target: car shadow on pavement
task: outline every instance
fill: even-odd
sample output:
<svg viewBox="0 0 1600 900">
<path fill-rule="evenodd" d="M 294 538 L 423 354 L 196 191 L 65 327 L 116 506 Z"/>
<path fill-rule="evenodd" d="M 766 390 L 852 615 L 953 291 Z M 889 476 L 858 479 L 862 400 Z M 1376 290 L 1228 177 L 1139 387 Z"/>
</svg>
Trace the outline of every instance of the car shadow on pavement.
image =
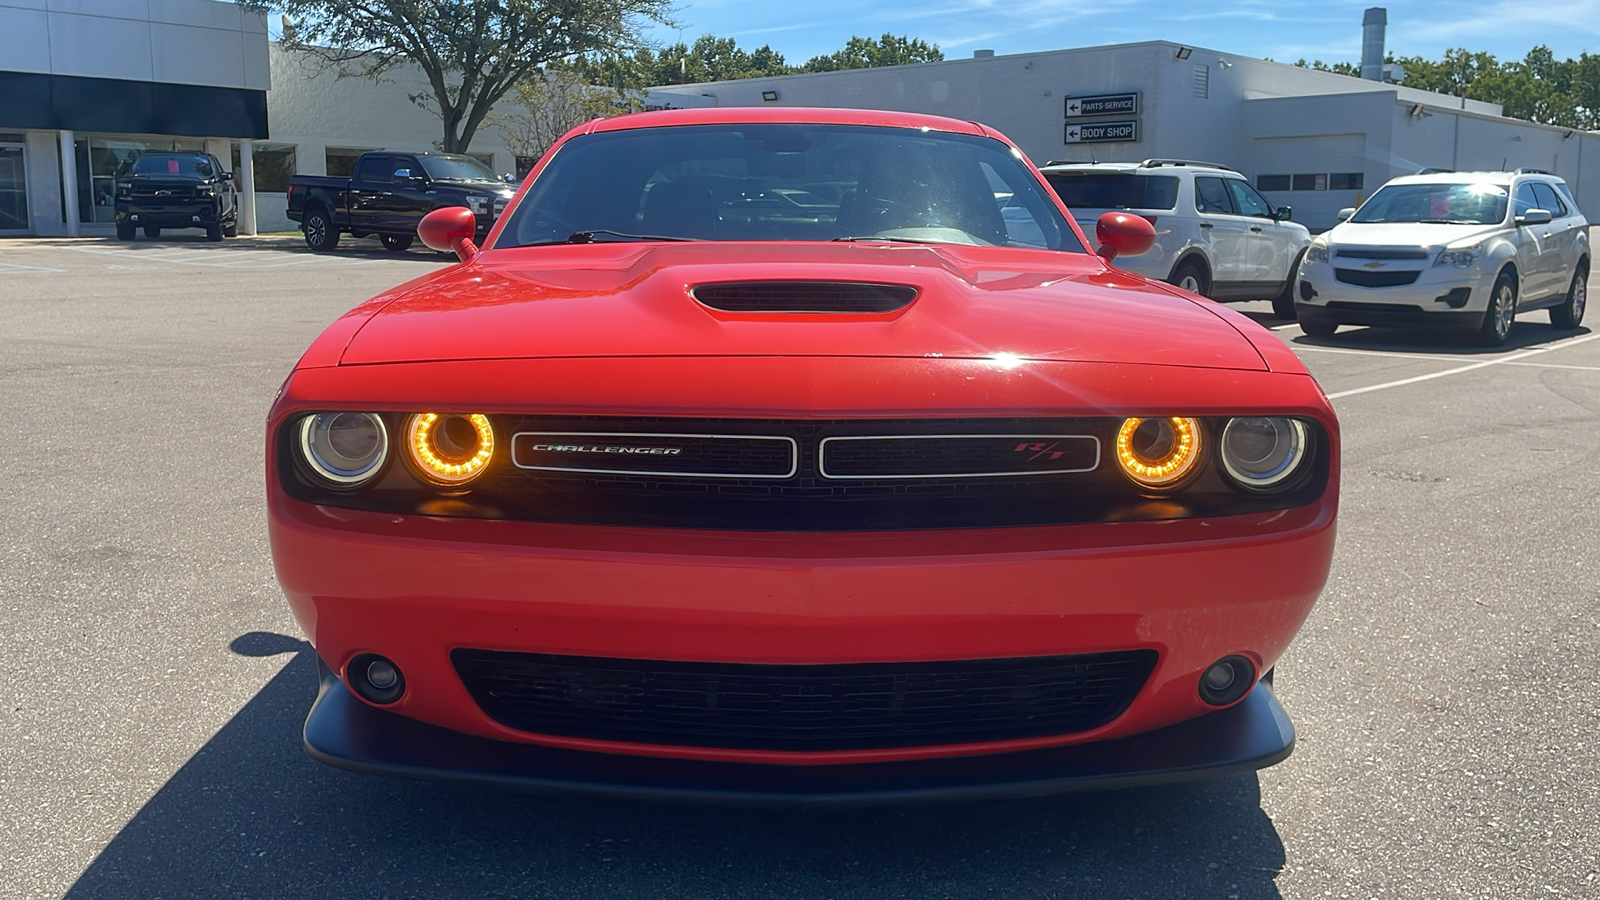
<svg viewBox="0 0 1600 900">
<path fill-rule="evenodd" d="M 1181 785 L 1020 801 L 834 811 L 729 808 L 543 796 L 463 785 L 380 779 L 328 769 L 306 757 L 299 732 L 316 690 L 317 671 L 309 645 L 286 637 L 255 632 L 233 641 L 234 651 L 254 656 L 294 653 L 292 661 L 170 779 L 97 857 L 66 895 L 71 900 L 134 900 L 147 897 L 570 897 L 765 896 L 769 897 L 1106 896 L 1278 898 L 1275 878 L 1284 865 L 1284 845 L 1260 804 L 1258 779 L 1247 775 Z"/>
<path fill-rule="evenodd" d="M 1519 319 L 1504 346 L 1490 348 L 1476 345 L 1472 336 L 1465 335 L 1392 328 L 1345 326 L 1330 338 L 1314 338 L 1301 334 L 1292 339 L 1292 344 L 1326 348 L 1460 356 L 1492 356 L 1525 350 L 1590 333 L 1590 328 L 1562 329 L 1543 321 L 1528 321 Z"/>
<path fill-rule="evenodd" d="M 390 252 L 377 239 L 357 239 L 345 237 L 333 251 L 315 251 L 308 247 L 298 232 L 228 238 L 218 242 L 209 241 L 202 231 L 179 233 L 152 239 L 139 235 L 130 243 L 109 237 L 77 239 L 74 243 L 96 247 L 128 250 L 205 249 L 221 252 L 266 250 L 341 258 L 391 259 L 450 262 L 456 261 L 454 255 L 431 250 L 418 241 L 405 251 Z"/>
</svg>

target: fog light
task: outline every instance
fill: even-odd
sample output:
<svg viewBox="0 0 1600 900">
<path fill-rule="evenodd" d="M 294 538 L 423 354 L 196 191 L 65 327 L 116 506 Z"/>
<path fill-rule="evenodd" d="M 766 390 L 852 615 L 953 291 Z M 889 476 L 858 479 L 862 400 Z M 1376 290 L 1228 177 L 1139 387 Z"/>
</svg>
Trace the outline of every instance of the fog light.
<svg viewBox="0 0 1600 900">
<path fill-rule="evenodd" d="M 431 412 L 410 416 L 406 428 L 406 444 L 412 464 L 426 480 L 442 486 L 461 486 L 478 477 L 493 457 L 495 445 L 494 431 L 487 417 L 480 414 L 440 414 Z"/>
<path fill-rule="evenodd" d="M 1220 659 L 1204 670 L 1199 681 L 1199 695 L 1205 703 L 1215 706 L 1226 706 L 1240 699 L 1251 689 L 1255 681 L 1255 665 L 1244 656 L 1230 655 Z"/>
<path fill-rule="evenodd" d="M 347 680 L 352 690 L 368 702 L 379 705 L 388 705 L 398 700 L 405 691 L 404 677 L 396 665 L 388 659 L 376 654 L 362 654 L 351 660 L 347 668 Z"/>
</svg>

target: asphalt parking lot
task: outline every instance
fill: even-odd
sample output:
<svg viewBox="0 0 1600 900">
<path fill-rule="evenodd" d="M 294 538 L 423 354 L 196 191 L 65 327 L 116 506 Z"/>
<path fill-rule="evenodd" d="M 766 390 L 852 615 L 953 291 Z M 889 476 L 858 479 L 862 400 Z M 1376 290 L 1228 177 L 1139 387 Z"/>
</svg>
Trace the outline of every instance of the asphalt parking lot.
<svg viewBox="0 0 1600 900">
<path fill-rule="evenodd" d="M 380 290 L 448 263 L 421 249 L 394 256 L 365 241 L 320 257 L 285 238 L 195 241 L 23 240 L 0 242 L 0 435 L 0 510 L 0 898 L 409 897 L 1129 897 L 1600 898 L 1600 673 L 1595 664 L 1600 625 L 1600 331 L 1556 332 L 1542 311 L 1521 316 L 1510 348 L 1492 351 L 1394 332 L 1350 328 L 1323 342 L 1270 319 L 1266 303 L 1241 304 L 1302 356 L 1334 400 L 1344 426 L 1343 505 L 1336 565 L 1325 595 L 1278 670 L 1277 691 L 1298 727 L 1299 747 L 1287 762 L 1258 774 L 1176 786 L 1018 802 L 835 812 L 780 812 L 553 799 L 459 786 L 374 779 L 326 769 L 304 756 L 298 730 L 315 691 L 312 659 L 274 581 L 263 528 L 261 427 L 276 389 L 306 344 L 338 314 Z"/>
</svg>

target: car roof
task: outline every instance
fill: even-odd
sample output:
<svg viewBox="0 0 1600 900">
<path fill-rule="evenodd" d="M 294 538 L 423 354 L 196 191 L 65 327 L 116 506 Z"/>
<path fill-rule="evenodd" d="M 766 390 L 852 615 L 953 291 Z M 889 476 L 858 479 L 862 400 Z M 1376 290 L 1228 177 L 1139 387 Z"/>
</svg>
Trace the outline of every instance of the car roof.
<svg viewBox="0 0 1600 900">
<path fill-rule="evenodd" d="M 1564 183 L 1563 179 L 1545 172 L 1478 171 L 1450 172 L 1441 171 L 1396 177 L 1389 182 L 1393 184 L 1457 184 L 1486 183 L 1508 186 L 1517 178 L 1555 183 Z"/>
<path fill-rule="evenodd" d="M 596 120 L 583 133 L 617 131 L 641 128 L 693 125 L 739 124 L 822 124 L 917 128 L 980 136 L 999 136 L 990 130 L 973 122 L 938 116 L 902 112 L 861 109 L 791 107 L 719 107 L 715 108 L 679 109 L 644 112 Z"/>
</svg>

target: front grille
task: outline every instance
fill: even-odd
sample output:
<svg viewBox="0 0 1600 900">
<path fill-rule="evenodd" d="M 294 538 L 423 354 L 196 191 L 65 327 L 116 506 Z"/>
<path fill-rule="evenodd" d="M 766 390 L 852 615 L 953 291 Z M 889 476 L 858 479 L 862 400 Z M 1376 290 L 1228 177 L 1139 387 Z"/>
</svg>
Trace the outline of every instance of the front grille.
<svg viewBox="0 0 1600 900">
<path fill-rule="evenodd" d="M 691 292 L 694 299 L 706 306 L 728 312 L 789 313 L 847 313 L 862 314 L 891 312 L 909 305 L 917 296 L 917 290 L 911 286 L 885 284 L 807 281 L 781 282 L 780 281 L 704 284 L 695 286 Z"/>
<path fill-rule="evenodd" d="M 1361 259 L 1386 260 L 1423 260 L 1429 258 L 1429 252 L 1424 248 L 1404 249 L 1358 248 L 1342 248 L 1335 251 L 1335 257 Z"/>
<path fill-rule="evenodd" d="M 1403 286 L 1415 283 L 1421 274 L 1419 271 L 1373 271 L 1354 269 L 1336 268 L 1335 274 L 1338 281 L 1347 284 L 1370 288 Z"/>
<path fill-rule="evenodd" d="M 186 201 L 193 198 L 193 189 L 187 187 L 161 188 L 136 186 L 132 189 L 131 196 L 136 199 L 158 200 L 162 202 L 169 202 Z"/>
<path fill-rule="evenodd" d="M 774 665 L 611 659 L 457 648 L 450 656 L 468 691 L 488 716 L 511 729 L 540 734 L 674 746 L 813 751 L 926 746 L 1073 734 L 1111 722 L 1129 706 L 1153 670 L 1158 654 L 1149 650 L 1035 658 L 827 665 Z"/>
<path fill-rule="evenodd" d="M 1145 496 L 1122 474 L 1110 452 L 1122 419 L 1111 417 L 790 420 L 670 417 L 545 416 L 506 414 L 492 417 L 503 447 L 467 495 L 443 504 L 436 489 L 418 482 L 405 466 L 392 466 L 373 486 L 356 492 L 332 492 L 299 469 L 292 427 L 279 430 L 280 469 L 286 491 L 305 502 L 403 515 L 451 516 L 578 524 L 746 531 L 825 532 L 1033 526 L 1246 514 L 1312 503 L 1326 484 L 1329 454 L 1319 438 L 1314 470 L 1304 483 L 1280 495 L 1244 494 L 1230 487 L 1213 461 L 1177 495 L 1166 499 Z M 1224 421 L 1206 419 L 1207 432 L 1215 438 Z M 403 429 L 402 417 L 389 422 L 392 433 Z"/>
</svg>

